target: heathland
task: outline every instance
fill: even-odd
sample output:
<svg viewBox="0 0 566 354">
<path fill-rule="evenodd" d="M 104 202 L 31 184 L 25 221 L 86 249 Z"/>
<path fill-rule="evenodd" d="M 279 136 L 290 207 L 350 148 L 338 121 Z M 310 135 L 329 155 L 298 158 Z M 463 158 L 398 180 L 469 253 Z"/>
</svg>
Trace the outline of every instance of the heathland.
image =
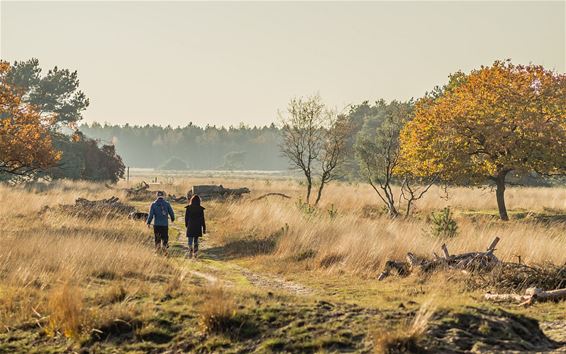
<svg viewBox="0 0 566 354">
<path fill-rule="evenodd" d="M 209 233 L 202 238 L 202 253 L 198 260 L 186 259 L 182 204 L 172 203 L 179 218 L 172 226 L 169 258 L 154 253 L 152 232 L 143 222 L 109 214 L 89 218 L 56 208 L 62 204 L 73 204 L 76 198 L 100 199 L 114 196 L 144 212 L 152 199 L 131 201 L 126 199 L 124 181 L 109 189 L 102 184 L 62 181 L 0 187 L 2 236 L 0 240 L 0 352 L 122 351 L 141 352 L 375 352 L 452 352 L 518 350 L 543 351 L 564 349 L 566 338 L 566 303 L 537 303 L 529 307 L 489 303 L 483 299 L 484 292 L 524 291 L 519 280 L 504 274 L 445 271 L 376 280 L 388 259 L 403 260 L 408 251 L 427 258 L 445 242 L 451 253 L 484 250 L 494 237 L 501 237 L 495 254 L 501 261 L 518 262 L 548 270 L 547 277 L 566 277 L 566 188 L 508 187 L 507 196 L 510 222 L 499 221 L 492 189 L 434 188 L 417 202 L 413 218 L 390 218 L 378 205 L 375 192 L 365 184 L 331 183 L 317 208 L 300 203 L 305 188 L 296 180 L 281 178 L 177 178 L 151 188 L 182 196 L 195 184 L 222 184 L 226 187 L 247 186 L 253 192 L 242 199 L 204 202 Z M 430 215 L 448 207 L 457 226 L 455 235 L 449 238 L 433 230 Z M 272 196 L 258 200 L 254 198 L 270 192 L 285 193 L 290 199 Z"/>
</svg>

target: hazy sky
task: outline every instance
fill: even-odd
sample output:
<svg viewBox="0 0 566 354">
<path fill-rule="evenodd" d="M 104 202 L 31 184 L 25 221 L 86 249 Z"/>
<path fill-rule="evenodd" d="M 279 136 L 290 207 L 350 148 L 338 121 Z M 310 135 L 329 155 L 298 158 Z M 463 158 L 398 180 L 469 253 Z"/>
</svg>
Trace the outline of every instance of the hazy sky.
<svg viewBox="0 0 566 354">
<path fill-rule="evenodd" d="M 459 69 L 467 71 L 498 59 L 512 58 L 515 63 L 537 63 L 561 72 L 565 72 L 566 2 L 262 2 L 1 2 L 1 59 L 12 61 L 37 57 L 44 69 L 54 66 L 78 70 L 82 88 L 92 102 L 85 114 L 86 121 L 139 124 L 185 125 L 191 122 L 200 125 L 268 124 L 276 120 L 278 109 L 284 109 L 290 97 L 318 92 L 327 103 L 338 108 L 365 100 L 388 99 L 406 99 L 420 96 L 435 85 L 444 83 L 448 74 Z"/>
</svg>

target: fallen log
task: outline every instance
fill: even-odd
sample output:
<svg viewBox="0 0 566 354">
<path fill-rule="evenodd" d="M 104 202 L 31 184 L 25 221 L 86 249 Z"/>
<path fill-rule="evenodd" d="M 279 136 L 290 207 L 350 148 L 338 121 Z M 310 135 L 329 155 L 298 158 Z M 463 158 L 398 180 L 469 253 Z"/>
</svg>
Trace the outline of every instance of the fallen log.
<svg viewBox="0 0 566 354">
<path fill-rule="evenodd" d="M 291 197 L 285 194 L 276 192 L 270 192 L 272 193 L 267 193 L 260 196 L 256 198 L 252 199 L 252 201 L 257 201 L 265 198 L 271 196 L 279 196 L 285 199 L 290 199 Z"/>
<path fill-rule="evenodd" d="M 245 187 L 232 189 L 230 188 L 226 188 L 221 185 L 195 185 L 187 194 L 187 198 L 189 201 L 194 194 L 198 195 L 203 200 L 224 200 L 228 198 L 239 198 L 246 194 L 250 193 L 249 189 Z"/>
<path fill-rule="evenodd" d="M 175 195 L 170 195 L 168 199 L 174 202 L 181 203 L 187 203 L 188 201 L 187 197 L 183 196 L 176 197 L 178 196 Z"/>
<path fill-rule="evenodd" d="M 500 302 L 519 302 L 519 306 L 529 306 L 537 302 L 557 301 L 566 300 L 566 288 L 562 289 L 548 290 L 546 291 L 539 288 L 527 288 L 524 295 L 514 294 L 494 294 L 488 293 L 484 295 L 484 299 L 491 301 Z"/>
</svg>

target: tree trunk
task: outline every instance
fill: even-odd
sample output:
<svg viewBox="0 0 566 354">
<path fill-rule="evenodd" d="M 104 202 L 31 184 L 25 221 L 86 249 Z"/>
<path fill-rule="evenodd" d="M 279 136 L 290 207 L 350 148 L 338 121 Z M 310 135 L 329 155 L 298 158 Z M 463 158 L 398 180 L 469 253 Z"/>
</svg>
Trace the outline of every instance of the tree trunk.
<svg viewBox="0 0 566 354">
<path fill-rule="evenodd" d="M 393 200 L 389 200 L 387 204 L 387 208 L 389 213 L 389 217 L 394 218 L 396 218 L 399 214 L 395 206 L 395 204 Z"/>
<path fill-rule="evenodd" d="M 496 185 L 496 196 L 498 208 L 500 219 L 504 221 L 508 221 L 509 219 L 506 208 L 504 196 L 505 192 L 505 180 L 507 172 L 500 172 L 498 176 L 494 178 Z"/>
<path fill-rule="evenodd" d="M 312 181 L 311 179 L 307 177 L 307 190 L 306 199 L 306 203 L 309 204 L 311 192 L 312 186 Z"/>
<path fill-rule="evenodd" d="M 405 211 L 405 216 L 407 219 L 410 215 L 412 204 L 413 199 L 409 199 L 407 202 L 406 213 Z"/>
<path fill-rule="evenodd" d="M 314 205 L 317 206 L 321 198 L 322 193 L 323 189 L 325 183 L 323 182 L 322 181 L 318 189 L 317 196 L 316 200 Z"/>
</svg>

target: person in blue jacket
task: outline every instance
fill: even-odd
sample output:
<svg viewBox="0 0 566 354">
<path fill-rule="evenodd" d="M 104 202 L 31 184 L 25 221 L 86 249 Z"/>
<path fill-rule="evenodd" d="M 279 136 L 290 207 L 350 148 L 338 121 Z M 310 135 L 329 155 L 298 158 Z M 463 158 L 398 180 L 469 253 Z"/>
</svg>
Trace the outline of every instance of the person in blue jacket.
<svg viewBox="0 0 566 354">
<path fill-rule="evenodd" d="M 175 215 L 170 203 L 164 200 L 164 192 L 158 190 L 157 195 L 157 199 L 151 204 L 147 221 L 148 229 L 150 226 L 153 220 L 154 222 L 153 226 L 154 230 L 155 244 L 157 251 L 163 250 L 166 254 L 168 246 L 168 225 L 169 217 L 171 218 L 171 222 L 175 222 Z"/>
</svg>

